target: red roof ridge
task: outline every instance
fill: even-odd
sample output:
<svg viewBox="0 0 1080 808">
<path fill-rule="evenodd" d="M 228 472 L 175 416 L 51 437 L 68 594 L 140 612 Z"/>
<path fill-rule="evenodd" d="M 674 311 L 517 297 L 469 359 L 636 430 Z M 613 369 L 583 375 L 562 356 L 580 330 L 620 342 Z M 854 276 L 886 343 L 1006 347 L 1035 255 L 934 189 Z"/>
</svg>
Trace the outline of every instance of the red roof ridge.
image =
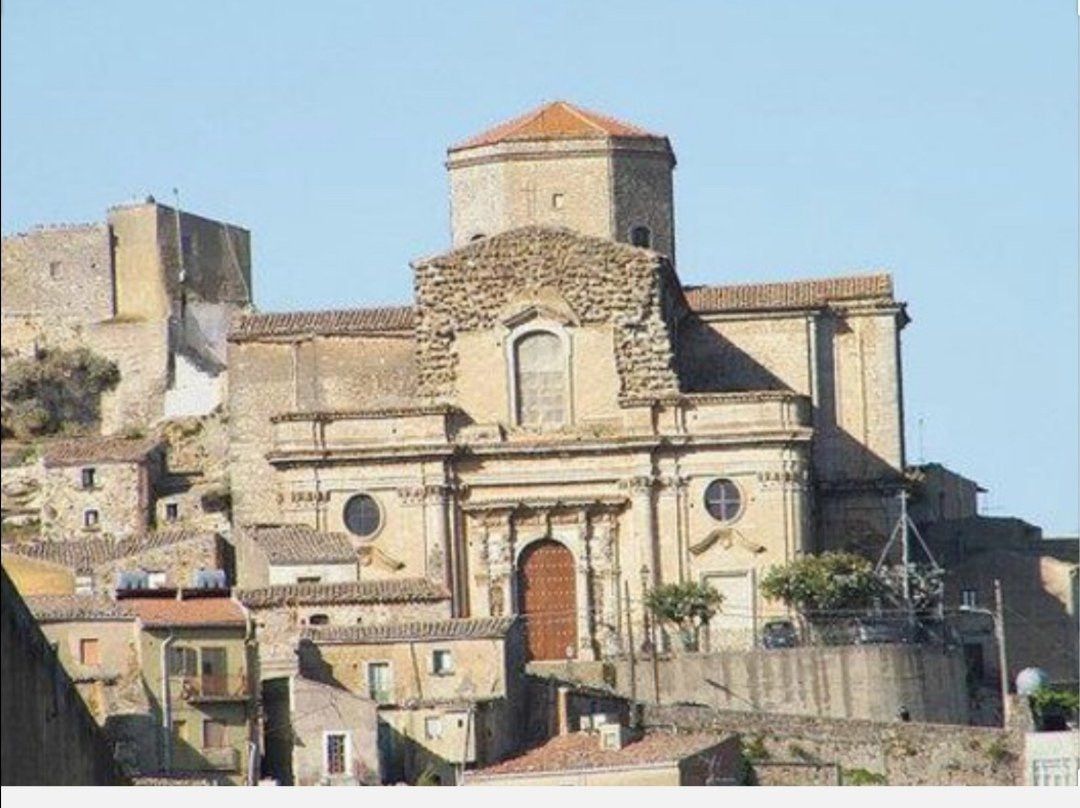
<svg viewBox="0 0 1080 808">
<path fill-rule="evenodd" d="M 544 104 L 519 116 L 495 125 L 470 138 L 451 146 L 449 152 L 515 140 L 540 140 L 619 137 L 654 138 L 659 139 L 663 137 L 630 123 L 559 100 L 555 100 Z"/>
</svg>

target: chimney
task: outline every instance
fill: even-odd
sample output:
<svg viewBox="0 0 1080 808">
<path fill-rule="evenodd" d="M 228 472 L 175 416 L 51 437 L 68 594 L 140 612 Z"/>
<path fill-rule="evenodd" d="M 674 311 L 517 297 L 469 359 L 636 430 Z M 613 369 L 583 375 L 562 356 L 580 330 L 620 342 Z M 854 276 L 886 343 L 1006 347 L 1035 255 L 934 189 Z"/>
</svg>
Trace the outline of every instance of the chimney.
<svg viewBox="0 0 1080 808">
<path fill-rule="evenodd" d="M 570 688 L 566 686 L 559 686 L 557 690 L 556 699 L 556 720 L 557 734 L 561 736 L 569 734 L 569 698 Z"/>
</svg>

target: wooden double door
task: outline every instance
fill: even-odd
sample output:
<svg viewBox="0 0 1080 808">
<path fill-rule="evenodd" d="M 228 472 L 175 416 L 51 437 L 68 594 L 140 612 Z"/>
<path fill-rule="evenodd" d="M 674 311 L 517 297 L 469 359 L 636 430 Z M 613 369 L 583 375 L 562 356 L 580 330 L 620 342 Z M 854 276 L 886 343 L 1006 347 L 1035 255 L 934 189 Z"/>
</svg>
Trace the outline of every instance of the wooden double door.
<svg viewBox="0 0 1080 808">
<path fill-rule="evenodd" d="M 549 660 L 573 658 L 577 652 L 577 623 L 576 580 L 574 559 L 570 550 L 556 540 L 544 539 L 529 545 L 523 552 L 519 561 L 518 584 L 518 610 L 525 622 L 526 655 L 528 660 Z"/>
</svg>

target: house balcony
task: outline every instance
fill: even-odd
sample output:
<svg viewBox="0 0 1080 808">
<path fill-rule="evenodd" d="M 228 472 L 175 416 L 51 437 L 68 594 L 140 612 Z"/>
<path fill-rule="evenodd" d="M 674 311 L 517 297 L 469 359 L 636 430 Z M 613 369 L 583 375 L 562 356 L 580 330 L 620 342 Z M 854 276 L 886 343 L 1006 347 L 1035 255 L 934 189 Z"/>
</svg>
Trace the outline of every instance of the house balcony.
<svg viewBox="0 0 1080 808">
<path fill-rule="evenodd" d="M 246 701 L 251 697 L 252 690 L 246 674 L 233 674 L 231 675 L 208 675 L 173 678 L 170 683 L 170 691 L 175 699 L 191 703 Z"/>
</svg>

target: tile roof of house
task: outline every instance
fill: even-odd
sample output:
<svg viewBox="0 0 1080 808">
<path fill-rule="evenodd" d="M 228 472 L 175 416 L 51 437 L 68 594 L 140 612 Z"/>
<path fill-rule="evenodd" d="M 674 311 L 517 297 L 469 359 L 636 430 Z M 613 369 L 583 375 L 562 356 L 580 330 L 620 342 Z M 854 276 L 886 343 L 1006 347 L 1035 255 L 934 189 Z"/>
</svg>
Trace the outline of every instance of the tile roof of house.
<svg viewBox="0 0 1080 808">
<path fill-rule="evenodd" d="M 815 308 L 836 302 L 872 300 L 876 302 L 893 302 L 892 277 L 887 273 L 833 278 L 769 283 L 714 286 L 685 287 L 684 291 L 691 308 L 700 313 L 748 310 Z"/>
<path fill-rule="evenodd" d="M 24 543 L 9 543 L 1 546 L 4 551 L 73 569 L 89 569 L 101 564 L 186 542 L 211 540 L 218 541 L 218 535 L 209 531 L 181 530 L 161 531 L 127 539 L 92 538 L 67 541 L 40 541 Z"/>
<path fill-rule="evenodd" d="M 92 463 L 124 462 L 129 463 L 140 462 L 161 443 L 157 438 L 132 439 L 111 437 L 89 437 L 54 441 L 46 446 L 43 453 L 45 467 L 93 464 Z"/>
<path fill-rule="evenodd" d="M 318 583 L 284 584 L 237 591 L 236 596 L 248 608 L 270 608 L 291 605 L 314 605 L 430 602 L 448 600 L 450 595 L 445 587 L 423 578 L 402 578 L 394 579 L 333 583 Z"/>
<path fill-rule="evenodd" d="M 25 596 L 24 600 L 35 619 L 39 622 L 92 621 L 99 620 L 135 620 L 136 614 L 123 602 L 118 602 L 101 595 L 47 595 Z"/>
<path fill-rule="evenodd" d="M 723 738 L 714 734 L 696 732 L 683 734 L 649 733 L 637 740 L 629 742 L 620 749 L 601 749 L 598 734 L 579 732 L 554 737 L 549 741 L 518 756 L 475 771 L 475 777 L 515 775 L 521 774 L 652 765 L 664 763 L 672 763 L 701 752 L 722 742 Z"/>
<path fill-rule="evenodd" d="M 377 644 L 410 641 L 438 640 L 443 641 L 505 637 L 516 618 L 511 616 L 498 618 L 464 618 L 435 621 L 423 621 L 369 625 L 328 626 L 306 627 L 301 630 L 301 637 L 317 644 Z"/>
<path fill-rule="evenodd" d="M 235 342 L 262 338 L 295 335 L 299 334 L 328 336 L 412 332 L 414 325 L 415 314 L 413 306 L 387 306 L 382 307 L 334 310 L 247 314 L 237 319 L 230 328 L 229 340 Z"/>
<path fill-rule="evenodd" d="M 343 533 L 321 533 L 306 525 L 282 525 L 278 526 L 259 526 L 246 529 L 254 542 L 265 554 L 270 565 L 350 563 L 357 562 L 357 552 L 348 536 Z"/>
<path fill-rule="evenodd" d="M 477 147 L 509 141 L 565 139 L 590 139 L 616 137 L 658 138 L 662 137 L 635 126 L 604 115 L 581 108 L 563 101 L 554 101 L 540 106 L 524 114 L 490 128 L 479 134 L 451 147 L 450 151 Z"/>
<path fill-rule="evenodd" d="M 246 617 L 242 607 L 235 601 L 227 597 L 200 597 L 180 600 L 171 597 L 163 598 L 125 598 L 122 602 L 136 614 L 147 627 L 221 626 L 246 625 Z"/>
</svg>

